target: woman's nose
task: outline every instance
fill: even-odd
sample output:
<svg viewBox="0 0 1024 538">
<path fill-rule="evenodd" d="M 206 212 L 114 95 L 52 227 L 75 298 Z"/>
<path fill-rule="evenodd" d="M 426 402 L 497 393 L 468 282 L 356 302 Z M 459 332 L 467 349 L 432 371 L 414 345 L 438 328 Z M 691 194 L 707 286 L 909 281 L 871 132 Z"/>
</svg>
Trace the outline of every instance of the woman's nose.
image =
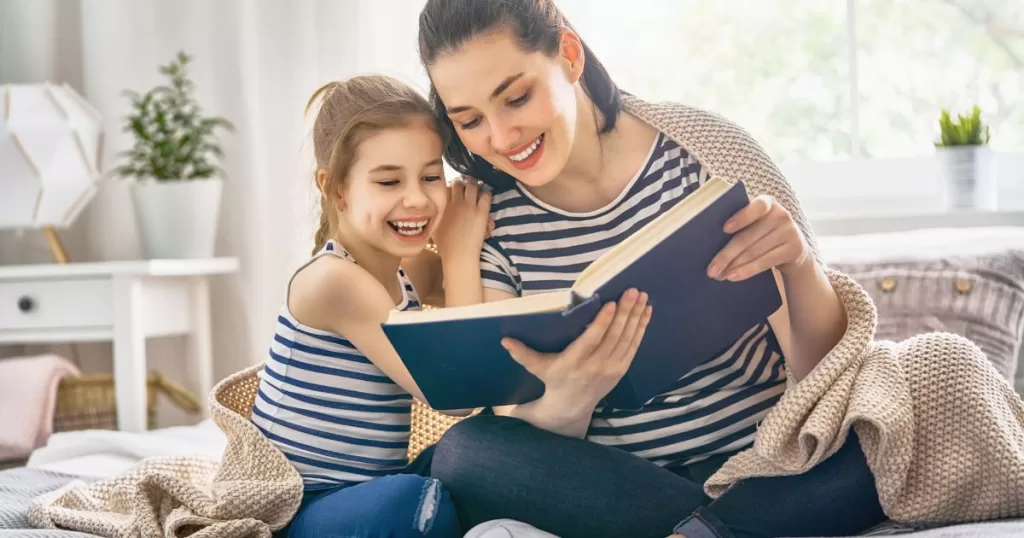
<svg viewBox="0 0 1024 538">
<path fill-rule="evenodd" d="M 514 149 L 519 140 L 520 135 L 519 130 L 508 126 L 500 121 L 491 121 L 491 145 L 497 152 L 506 153 Z"/>
</svg>

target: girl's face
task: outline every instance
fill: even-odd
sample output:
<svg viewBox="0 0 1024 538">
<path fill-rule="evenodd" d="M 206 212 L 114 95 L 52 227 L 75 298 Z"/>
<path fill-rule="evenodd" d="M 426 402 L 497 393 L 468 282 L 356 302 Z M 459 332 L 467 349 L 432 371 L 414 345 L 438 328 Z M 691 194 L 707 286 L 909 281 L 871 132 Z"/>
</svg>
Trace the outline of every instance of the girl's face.
<svg viewBox="0 0 1024 538">
<path fill-rule="evenodd" d="M 553 57 L 540 52 L 525 52 L 507 31 L 483 34 L 470 40 L 456 52 L 440 56 L 428 70 L 433 84 L 459 137 L 468 150 L 528 186 L 539 187 L 555 179 L 566 166 L 576 134 L 577 116 L 576 82 L 581 75 L 583 66 L 582 47 L 574 33 L 563 32 L 561 51 Z"/>
<path fill-rule="evenodd" d="M 424 249 L 446 204 L 447 194 L 441 157 L 443 149 L 441 137 L 422 120 L 402 127 L 390 128 L 375 132 L 361 142 L 344 184 L 340 216 L 345 222 L 347 230 L 353 231 L 372 247 L 392 255 L 404 258 L 417 255 Z"/>
</svg>

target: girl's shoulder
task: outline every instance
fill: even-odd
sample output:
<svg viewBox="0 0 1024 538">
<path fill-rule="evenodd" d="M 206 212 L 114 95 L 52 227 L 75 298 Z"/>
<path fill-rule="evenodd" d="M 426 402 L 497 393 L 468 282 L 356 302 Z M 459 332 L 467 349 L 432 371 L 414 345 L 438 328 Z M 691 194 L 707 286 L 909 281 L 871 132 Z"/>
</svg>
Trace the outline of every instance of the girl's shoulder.
<svg viewBox="0 0 1024 538">
<path fill-rule="evenodd" d="M 310 327 L 339 334 L 344 334 L 344 327 L 353 321 L 384 320 L 393 306 L 389 293 L 368 271 L 339 255 L 321 255 L 312 260 L 297 271 L 290 282 L 286 299 L 288 311 L 299 322 Z"/>
</svg>

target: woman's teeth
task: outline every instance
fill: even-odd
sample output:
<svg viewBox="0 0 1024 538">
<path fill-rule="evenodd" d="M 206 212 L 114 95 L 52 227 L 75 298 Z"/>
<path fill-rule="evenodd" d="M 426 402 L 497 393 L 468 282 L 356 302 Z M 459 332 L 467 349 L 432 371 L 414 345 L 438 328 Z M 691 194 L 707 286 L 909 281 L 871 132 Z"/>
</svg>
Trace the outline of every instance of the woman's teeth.
<svg viewBox="0 0 1024 538">
<path fill-rule="evenodd" d="M 399 234 L 409 236 L 415 236 L 421 234 L 428 223 L 430 219 L 421 219 L 423 220 L 409 221 L 387 221 Z"/>
<path fill-rule="evenodd" d="M 508 156 L 510 160 L 517 162 L 523 161 L 531 155 L 537 148 L 540 144 L 543 138 L 543 135 L 540 135 L 531 145 L 521 152 L 512 156 Z"/>
</svg>

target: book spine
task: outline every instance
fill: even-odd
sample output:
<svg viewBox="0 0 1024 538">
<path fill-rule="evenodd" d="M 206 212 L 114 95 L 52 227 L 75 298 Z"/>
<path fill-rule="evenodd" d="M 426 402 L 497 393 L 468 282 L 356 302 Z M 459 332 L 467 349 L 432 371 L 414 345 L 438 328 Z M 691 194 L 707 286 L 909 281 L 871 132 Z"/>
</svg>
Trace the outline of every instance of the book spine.
<svg viewBox="0 0 1024 538">
<path fill-rule="evenodd" d="M 580 295 L 576 290 L 570 290 L 569 303 L 564 311 L 564 315 L 569 315 L 575 310 L 583 306 L 600 302 L 600 295 L 596 293 L 594 295 L 587 297 Z"/>
</svg>

